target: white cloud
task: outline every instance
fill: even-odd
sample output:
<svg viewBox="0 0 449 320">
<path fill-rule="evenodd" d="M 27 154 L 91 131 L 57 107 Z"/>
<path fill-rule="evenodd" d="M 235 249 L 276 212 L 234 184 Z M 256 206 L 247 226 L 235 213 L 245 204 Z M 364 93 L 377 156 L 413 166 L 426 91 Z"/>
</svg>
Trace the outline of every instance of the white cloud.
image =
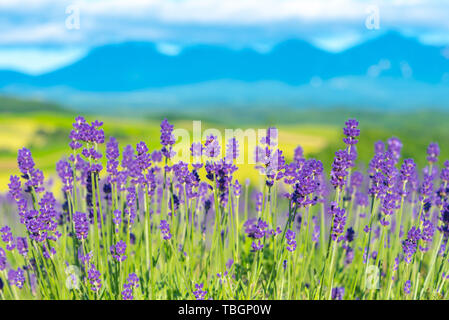
<svg viewBox="0 0 449 320">
<path fill-rule="evenodd" d="M 64 66 L 77 60 L 86 54 L 86 49 L 66 49 L 62 50 L 50 49 L 30 49 L 24 50 L 20 48 L 13 48 L 11 49 L 0 50 L 0 69 L 10 69 L 36 75 L 45 72 Z"/>
<path fill-rule="evenodd" d="M 368 7 L 374 5 L 380 9 L 381 28 L 402 28 L 413 29 L 426 28 L 427 33 L 433 34 L 431 29 L 440 29 L 440 34 L 449 32 L 449 2 L 433 0 L 376 0 L 370 1 L 356 0 L 195 0 L 60 0 L 1 0 L 0 5 L 0 14 L 13 25 L 8 29 L 2 28 L 2 34 L 14 34 L 0 36 L 0 43 L 11 43 L 16 36 L 18 43 L 32 38 L 26 34 L 36 34 L 35 41 L 71 42 L 82 41 L 91 42 L 100 37 L 106 41 L 118 38 L 134 37 L 148 32 L 148 37 L 155 33 L 159 34 L 169 33 L 172 38 L 189 38 L 189 28 L 204 28 L 206 36 L 211 28 L 219 28 L 226 42 L 238 28 L 258 29 L 258 38 L 275 34 L 282 38 L 282 33 L 302 35 L 321 33 L 320 37 L 316 37 L 316 42 L 326 43 L 324 39 L 331 29 L 331 38 L 340 31 L 352 33 L 354 39 L 367 31 L 364 27 Z M 68 34 L 64 30 L 64 22 L 67 16 L 65 9 L 70 5 L 79 7 L 81 18 L 80 35 Z M 155 32 L 154 28 L 160 29 Z"/>
<path fill-rule="evenodd" d="M 66 31 L 64 25 L 53 23 L 48 23 L 46 24 L 42 24 L 30 26 L 19 26 L 12 28 L 6 32 L 0 33 L 0 43 L 7 44 L 35 44 L 49 42 L 64 42 L 64 38 L 66 37 Z"/>
<path fill-rule="evenodd" d="M 366 30 L 367 7 L 374 5 L 379 8 L 380 33 L 392 29 L 405 31 L 428 43 L 449 44 L 449 21 L 448 17 L 449 1 L 441 0 L 0 0 L 0 46 L 54 46 L 64 47 L 71 46 L 90 47 L 108 43 L 130 40 L 145 40 L 158 42 L 167 53 L 176 54 L 177 47 L 196 42 L 208 42 L 221 43 L 234 46 L 245 46 L 267 48 L 280 41 L 295 37 L 307 40 L 322 48 L 332 51 L 339 51 L 378 33 L 374 30 Z M 80 17 L 80 30 L 68 30 L 65 25 L 66 9 L 70 4 L 79 7 Z"/>
<path fill-rule="evenodd" d="M 174 56 L 179 54 L 180 53 L 182 49 L 180 46 L 168 43 L 158 43 L 157 46 L 157 50 L 162 53 L 168 55 Z"/>
</svg>

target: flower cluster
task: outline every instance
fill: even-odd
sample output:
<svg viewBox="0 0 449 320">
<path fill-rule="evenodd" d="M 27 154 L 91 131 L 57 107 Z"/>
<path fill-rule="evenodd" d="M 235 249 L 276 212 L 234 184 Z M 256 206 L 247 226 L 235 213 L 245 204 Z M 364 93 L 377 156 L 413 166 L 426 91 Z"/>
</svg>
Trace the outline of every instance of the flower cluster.
<svg viewBox="0 0 449 320">
<path fill-rule="evenodd" d="M 29 149 L 19 149 L 17 160 L 20 173 L 10 175 L 8 196 L 0 200 L 8 225 L 0 227 L 0 270 L 7 281 L 5 291 L 0 281 L 1 296 L 7 299 L 18 297 L 45 299 L 61 298 L 148 299 L 194 297 L 199 300 L 244 297 L 250 299 L 277 297 L 307 299 L 324 299 L 371 298 L 394 299 L 407 298 L 411 291 L 420 299 L 432 298 L 433 291 L 447 299 L 449 236 L 449 161 L 439 164 L 440 149 L 437 143 L 431 143 L 422 153 L 422 159 L 402 158 L 402 141 L 396 137 L 376 142 L 369 166 L 356 163 L 360 133 L 358 120 L 349 119 L 343 129 L 343 147 L 336 152 L 329 170 L 325 170 L 322 161 L 310 157 L 300 145 L 286 157 L 278 145 L 279 132 L 273 126 L 263 133 L 255 149 L 256 169 L 264 175 L 259 187 L 247 179 L 242 187 L 237 159 L 242 149 L 237 138 L 230 138 L 222 147 L 220 135 L 207 135 L 205 140 L 188 145 L 193 162 L 174 160 L 175 127 L 165 119 L 161 123 L 160 147 L 152 150 L 147 137 L 136 144 L 120 147 L 118 139 L 108 136 L 106 146 L 101 121 L 88 122 L 77 116 L 70 135 L 70 155 L 57 162 L 56 169 L 62 189 L 54 194 L 48 190 L 55 188 L 37 167 Z M 381 290 L 373 292 L 363 286 L 370 258 L 382 272 L 379 281 Z M 65 286 L 55 286 L 64 279 L 64 271 L 78 282 Z M 8 216 L 16 213 L 21 228 L 14 231 L 15 221 Z M 417 169 L 421 160 L 427 160 L 427 166 Z M 197 278 L 199 283 L 188 283 Z M 60 203 L 55 196 L 61 195 Z"/>
<path fill-rule="evenodd" d="M 133 300 L 134 298 L 134 289 L 139 287 L 139 280 L 138 276 L 134 273 L 130 273 L 127 279 L 127 281 L 124 285 L 124 289 L 122 293 L 123 300 Z"/>
<path fill-rule="evenodd" d="M 94 264 L 91 264 L 91 266 L 88 270 L 88 279 L 91 285 L 91 290 L 98 293 L 102 286 L 102 283 L 100 277 L 101 277 L 101 273 L 97 270 Z"/>
<path fill-rule="evenodd" d="M 296 239 L 296 233 L 290 229 L 286 231 L 286 235 L 285 235 L 287 242 L 287 250 L 291 252 L 293 252 L 296 248 L 296 242 L 295 237 Z"/>
<path fill-rule="evenodd" d="M 338 241 L 344 240 L 342 239 L 345 238 L 340 236 L 344 233 L 344 230 L 346 222 L 346 210 L 343 208 L 338 207 L 337 203 L 333 202 L 330 207 L 330 211 L 329 211 L 332 217 L 332 231 L 331 236 L 334 241 Z"/>
<path fill-rule="evenodd" d="M 195 290 L 193 292 L 194 295 L 196 300 L 204 300 L 205 296 L 207 293 L 207 291 L 203 290 L 203 283 L 199 283 L 201 284 L 195 284 Z"/>
<path fill-rule="evenodd" d="M 161 220 L 160 225 L 160 229 L 163 235 L 163 239 L 166 240 L 170 240 L 172 236 L 170 232 L 170 227 L 167 221 L 165 220 Z"/>
<path fill-rule="evenodd" d="M 78 239 L 81 240 L 87 239 L 89 228 L 89 222 L 86 213 L 79 212 L 75 212 L 73 217 L 74 223 L 74 228 Z"/>
<path fill-rule="evenodd" d="M 111 246 L 110 249 L 110 251 L 112 255 L 118 262 L 123 262 L 125 259 L 126 261 L 127 256 L 125 255 L 127 246 L 125 242 L 122 240 L 121 240 L 116 243 L 116 244 Z"/>
</svg>

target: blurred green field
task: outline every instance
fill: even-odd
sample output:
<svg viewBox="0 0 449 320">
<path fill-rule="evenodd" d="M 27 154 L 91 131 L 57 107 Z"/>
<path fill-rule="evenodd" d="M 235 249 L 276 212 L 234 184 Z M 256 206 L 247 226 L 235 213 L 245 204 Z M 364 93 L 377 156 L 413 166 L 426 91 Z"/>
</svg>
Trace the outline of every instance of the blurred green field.
<svg viewBox="0 0 449 320">
<path fill-rule="evenodd" d="M 292 158 L 294 148 L 298 145 L 302 146 L 307 157 L 314 157 L 323 161 L 326 171 L 330 168 L 334 152 L 342 147 L 342 128 L 346 119 L 353 117 L 359 120 L 362 132 L 358 146 L 358 166 L 363 169 L 372 156 L 374 141 L 387 139 L 392 136 L 397 136 L 404 142 L 403 157 L 413 157 L 419 165 L 424 165 L 426 148 L 429 142 L 439 142 L 441 149 L 441 162 L 449 158 L 449 137 L 448 114 L 443 112 L 425 111 L 410 113 L 386 113 L 340 109 L 326 110 L 313 109 L 307 110 L 275 110 L 270 108 L 265 110 L 231 110 L 217 109 L 168 112 L 154 111 L 144 116 L 134 117 L 130 115 L 97 115 L 94 110 L 88 113 L 80 114 L 90 121 L 97 119 L 103 121 L 106 138 L 113 136 L 117 138 L 122 149 L 126 144 L 134 145 L 140 141 L 145 141 L 152 150 L 159 147 L 159 122 L 165 117 L 177 127 L 192 131 L 192 120 L 202 120 L 202 131 L 208 128 L 216 128 L 224 134 L 224 128 L 259 129 L 274 125 L 279 129 L 279 144 L 288 160 Z M 24 147 L 31 148 L 37 167 L 43 170 L 46 176 L 54 179 L 56 162 L 70 152 L 68 135 L 77 112 L 69 111 L 58 106 L 42 102 L 32 102 L 0 97 L 0 191 L 6 191 L 10 174 L 18 174 L 16 159 L 18 149 Z M 252 165 L 242 165 L 236 177 L 243 179 L 249 177 L 256 182 L 261 178 Z"/>
<path fill-rule="evenodd" d="M 32 152 L 37 166 L 44 171 L 47 177 L 54 177 L 56 162 L 70 153 L 68 136 L 75 116 L 71 115 L 43 112 L 35 112 L 35 113 L 3 115 L 0 120 L 0 191 L 6 191 L 9 177 L 12 173 L 17 174 L 18 172 L 16 160 L 17 150 L 25 146 L 29 148 Z M 104 127 L 106 138 L 113 136 L 117 138 L 122 149 L 126 144 L 134 145 L 140 141 L 145 141 L 149 146 L 150 150 L 160 148 L 159 139 L 160 119 L 124 119 L 110 116 L 100 117 L 90 115 L 85 118 L 90 121 L 98 118 L 104 121 Z M 319 154 L 332 143 L 336 143 L 336 138 L 339 132 L 339 128 L 331 126 L 304 125 L 300 127 L 286 126 L 279 128 L 279 138 L 280 146 L 288 158 L 292 158 L 294 149 L 299 143 L 304 149 L 306 154 Z M 240 178 L 249 177 L 256 180 L 259 174 L 253 169 L 253 165 L 242 165 L 238 172 Z M 192 131 L 192 121 L 174 120 L 175 128 L 181 128 Z M 225 126 L 221 124 L 206 123 L 202 122 L 202 129 L 215 128 L 224 133 Z"/>
</svg>

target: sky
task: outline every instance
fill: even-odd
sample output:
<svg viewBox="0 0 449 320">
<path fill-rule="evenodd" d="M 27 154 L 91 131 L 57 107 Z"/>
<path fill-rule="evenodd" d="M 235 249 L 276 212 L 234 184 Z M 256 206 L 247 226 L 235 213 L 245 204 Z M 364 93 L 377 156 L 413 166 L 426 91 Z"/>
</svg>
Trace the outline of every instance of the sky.
<svg viewBox="0 0 449 320">
<path fill-rule="evenodd" d="M 416 37 L 424 43 L 445 46 L 449 46 L 449 0 L 236 0 L 0 0 L 0 68 L 35 74 L 47 72 L 71 63 L 83 57 L 91 48 L 110 43 L 129 41 L 151 41 L 157 43 L 159 50 L 166 54 L 178 54 L 185 46 L 201 43 L 218 44 L 236 48 L 250 47 L 260 51 L 269 51 L 275 44 L 287 39 L 298 38 L 306 40 L 323 49 L 336 52 L 391 30 Z"/>
</svg>

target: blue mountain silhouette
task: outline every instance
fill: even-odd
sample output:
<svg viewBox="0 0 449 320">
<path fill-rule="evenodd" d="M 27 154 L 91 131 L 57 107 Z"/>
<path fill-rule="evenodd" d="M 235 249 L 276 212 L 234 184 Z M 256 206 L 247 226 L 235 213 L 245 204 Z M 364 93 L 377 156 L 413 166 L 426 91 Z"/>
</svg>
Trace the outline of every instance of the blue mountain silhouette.
<svg viewBox="0 0 449 320">
<path fill-rule="evenodd" d="M 413 38 L 409 38 L 395 32 L 390 32 L 339 53 L 333 53 L 321 50 L 302 40 L 290 40 L 280 43 L 267 53 L 263 53 L 250 49 L 237 50 L 215 45 L 195 45 L 185 48 L 177 55 L 171 56 L 160 53 L 154 43 L 146 42 L 128 42 L 103 46 L 92 49 L 84 58 L 66 67 L 38 76 L 32 76 L 11 71 L 0 71 L 0 87 L 14 86 L 37 87 L 42 88 L 60 86 L 72 88 L 79 91 L 94 92 L 120 92 L 185 85 L 226 79 L 246 82 L 267 81 L 276 81 L 291 85 L 299 85 L 309 83 L 315 76 L 323 80 L 348 76 L 363 76 L 370 75 L 375 77 L 410 78 L 414 80 L 431 84 L 441 83 L 445 73 L 449 73 L 449 60 L 442 53 L 442 47 L 425 45 Z"/>
</svg>

